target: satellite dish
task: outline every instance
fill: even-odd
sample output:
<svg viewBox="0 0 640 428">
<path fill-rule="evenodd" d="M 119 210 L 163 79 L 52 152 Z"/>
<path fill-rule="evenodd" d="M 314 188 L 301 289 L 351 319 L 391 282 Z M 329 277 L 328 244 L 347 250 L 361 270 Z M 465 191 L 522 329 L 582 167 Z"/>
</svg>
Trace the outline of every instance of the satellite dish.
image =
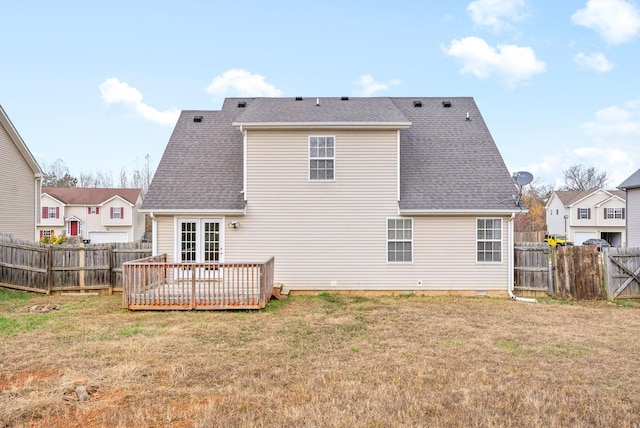
<svg viewBox="0 0 640 428">
<path fill-rule="evenodd" d="M 513 173 L 513 178 L 517 185 L 519 186 L 523 186 L 528 184 L 532 182 L 533 180 L 533 175 L 530 173 L 526 171 L 519 171 L 521 172 L 517 172 Z"/>
</svg>

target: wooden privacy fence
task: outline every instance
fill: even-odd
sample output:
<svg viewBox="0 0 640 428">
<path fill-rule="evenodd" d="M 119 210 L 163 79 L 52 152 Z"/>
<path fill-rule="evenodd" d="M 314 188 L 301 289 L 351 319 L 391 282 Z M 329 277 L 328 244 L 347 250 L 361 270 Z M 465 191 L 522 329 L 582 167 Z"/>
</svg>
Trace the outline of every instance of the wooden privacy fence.
<svg viewBox="0 0 640 428">
<path fill-rule="evenodd" d="M 517 242 L 514 247 L 514 291 L 518 292 L 533 293 L 539 292 L 553 294 L 553 267 L 550 256 L 551 249 L 549 245 L 545 243 L 533 242 Z"/>
<path fill-rule="evenodd" d="M 561 298 L 567 299 L 586 300 L 603 299 L 605 296 L 603 285 L 603 279 L 601 273 L 601 263 L 602 255 L 595 246 L 557 246 L 553 252 L 554 256 L 555 276 L 554 275 L 555 287 L 555 296 Z"/>
<path fill-rule="evenodd" d="M 166 255 L 162 255 L 124 263 L 123 307 L 132 310 L 207 310 L 230 309 L 263 309 L 273 294 L 274 257 L 263 263 L 166 263 Z"/>
<path fill-rule="evenodd" d="M 42 244 L 29 241 L 19 240 L 7 235 L 0 235 L 0 285 L 4 287 L 48 294 L 55 292 L 99 291 L 111 293 L 122 290 L 122 267 L 125 262 L 149 256 L 152 252 L 151 244 L 139 242 L 83 245 L 79 246 Z"/>
<path fill-rule="evenodd" d="M 517 295 L 546 294 L 563 299 L 601 299 L 605 297 L 603 286 L 601 255 L 594 246 L 559 246 L 554 248 L 545 243 L 525 242 L 517 242 L 514 246 L 514 290 Z"/>
</svg>

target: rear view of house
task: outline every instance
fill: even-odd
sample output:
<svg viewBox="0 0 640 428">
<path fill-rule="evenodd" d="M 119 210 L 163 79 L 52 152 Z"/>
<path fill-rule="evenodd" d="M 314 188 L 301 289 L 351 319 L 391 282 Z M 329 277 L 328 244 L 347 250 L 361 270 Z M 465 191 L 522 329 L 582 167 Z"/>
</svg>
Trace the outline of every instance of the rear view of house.
<svg viewBox="0 0 640 428">
<path fill-rule="evenodd" d="M 517 190 L 473 98 L 406 98 L 297 98 L 228 98 L 220 111 L 182 111 L 141 209 L 153 218 L 154 254 L 165 254 L 171 263 L 240 263 L 275 259 L 274 281 L 289 290 L 356 290 L 497 292 L 506 294 L 512 275 L 513 215 L 522 209 L 515 203 Z"/>
<path fill-rule="evenodd" d="M 2 107 L 0 105 L 0 233 L 7 233 L 24 240 L 34 240 L 36 231 L 36 224 L 39 218 L 39 199 L 42 175 L 42 171 L 18 132 L 13 125 Z"/>
<path fill-rule="evenodd" d="M 142 203 L 141 189 L 115 188 L 93 188 L 43 187 L 41 198 L 41 220 L 38 225 L 39 237 L 57 235 L 64 235 L 69 238 L 77 238 L 95 243 L 128 242 L 142 239 L 145 225 L 144 218 L 138 211 Z"/>
</svg>

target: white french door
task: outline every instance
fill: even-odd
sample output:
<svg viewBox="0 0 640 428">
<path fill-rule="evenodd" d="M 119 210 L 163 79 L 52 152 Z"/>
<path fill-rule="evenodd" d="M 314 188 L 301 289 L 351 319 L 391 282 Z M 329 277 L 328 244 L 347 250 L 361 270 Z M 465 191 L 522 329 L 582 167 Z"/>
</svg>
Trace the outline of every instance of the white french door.
<svg viewBox="0 0 640 428">
<path fill-rule="evenodd" d="M 176 260 L 181 263 L 221 263 L 224 261 L 223 240 L 223 219 L 189 218 L 183 218 L 177 220 L 177 237 Z"/>
</svg>

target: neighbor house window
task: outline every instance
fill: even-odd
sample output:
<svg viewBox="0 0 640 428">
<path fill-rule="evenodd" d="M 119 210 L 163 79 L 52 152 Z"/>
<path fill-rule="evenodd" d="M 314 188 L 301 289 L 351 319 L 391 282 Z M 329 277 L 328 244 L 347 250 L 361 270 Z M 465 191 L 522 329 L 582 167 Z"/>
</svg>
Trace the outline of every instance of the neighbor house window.
<svg viewBox="0 0 640 428">
<path fill-rule="evenodd" d="M 88 214 L 99 214 L 99 207 L 88 207 Z"/>
<path fill-rule="evenodd" d="M 625 219 L 625 208 L 605 208 L 604 211 L 604 215 L 605 219 Z"/>
<path fill-rule="evenodd" d="M 404 219 L 387 219 L 387 261 L 391 263 L 400 262 L 412 262 L 413 233 L 413 223 L 412 219 L 402 218 Z"/>
<path fill-rule="evenodd" d="M 502 250 L 502 219 L 488 218 L 477 218 L 477 262 L 501 262 Z"/>
<path fill-rule="evenodd" d="M 111 209 L 111 213 L 110 218 L 115 219 L 123 219 L 124 217 L 124 208 L 122 207 L 112 207 Z"/>
<path fill-rule="evenodd" d="M 578 208 L 577 212 L 578 216 L 578 219 L 590 219 L 591 217 L 591 209 L 589 208 Z"/>
<path fill-rule="evenodd" d="M 40 233 L 40 237 L 42 238 L 44 237 L 48 239 L 49 238 L 50 238 L 53 233 L 53 230 L 41 230 Z"/>
<path fill-rule="evenodd" d="M 334 180 L 335 176 L 335 138 L 331 136 L 311 136 L 309 139 L 309 176 L 310 180 Z"/>
</svg>

